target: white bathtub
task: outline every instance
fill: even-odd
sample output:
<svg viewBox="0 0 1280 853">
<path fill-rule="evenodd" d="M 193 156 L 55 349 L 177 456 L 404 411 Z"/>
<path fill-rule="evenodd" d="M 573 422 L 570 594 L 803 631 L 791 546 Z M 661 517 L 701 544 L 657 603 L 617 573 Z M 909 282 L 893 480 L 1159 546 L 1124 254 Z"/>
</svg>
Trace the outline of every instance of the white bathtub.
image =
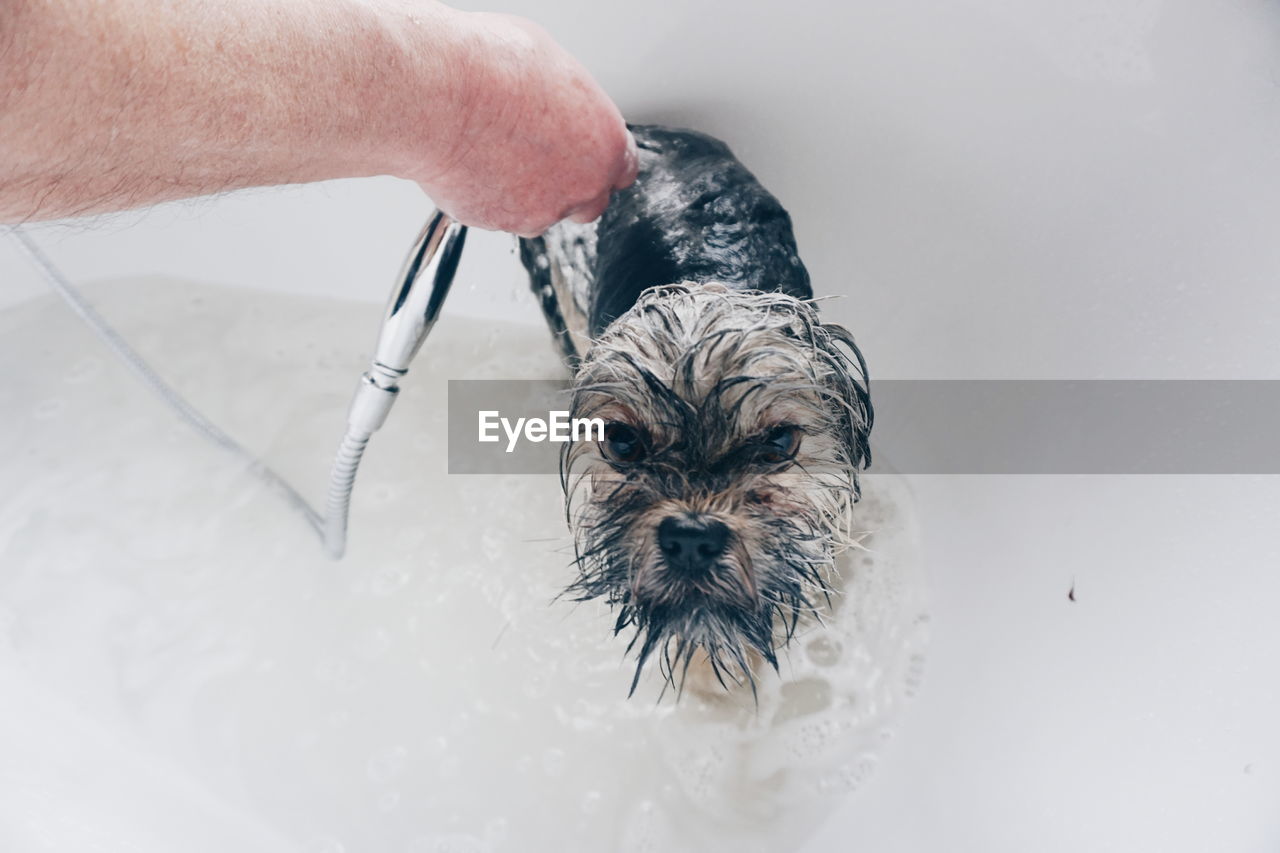
<svg viewBox="0 0 1280 853">
<path fill-rule="evenodd" d="M 524 565 L 534 549 L 551 572 L 555 550 L 526 540 L 562 537 L 552 489 L 533 502 L 529 483 L 442 479 L 429 382 L 375 441 L 357 489 L 350 564 L 326 564 L 290 512 L 173 424 L 55 306 L 26 305 L 25 336 L 0 347 L 4 488 L 0 510 L 0 850 L 538 850 L 580 829 L 605 848 L 643 849 L 664 836 L 743 849 L 721 820 L 753 802 L 733 780 L 768 781 L 767 743 L 746 762 L 711 765 L 668 726 L 671 708 L 621 701 L 610 680 L 624 673 L 599 615 L 547 606 L 553 573 L 520 582 L 450 568 Z M 688 124 L 724 137 L 789 208 L 818 292 L 844 295 L 823 310 L 855 330 L 875 378 L 1280 379 L 1280 154 L 1280 16 L 1264 3 L 1048 2 L 652 3 L 626 9 L 561 0 L 504 6 L 539 19 L 590 67 L 633 119 Z M 1280 571 L 1280 478 L 1260 476 L 913 476 L 894 500 L 923 541 L 897 549 L 909 581 L 873 659 L 893 681 L 882 709 L 793 768 L 839 753 L 838 772 L 801 773 L 784 804 L 753 838 L 764 850 L 1273 851 L 1280 848 Z M 341 410 L 395 268 L 428 208 L 414 186 L 379 178 L 228 196 L 35 232 L 72 278 L 85 283 L 211 414 L 312 495 L 320 493 Z M 473 234 L 435 346 L 442 371 L 518 350 L 523 376 L 556 371 L 506 238 Z M 16 253 L 0 245 L 0 299 L 13 306 L 44 292 Z M 190 281 L 243 288 L 244 323 L 225 323 Z M 309 352 L 262 350 L 264 324 L 292 316 Z M 486 538 L 444 536 L 445 527 L 481 532 L 484 505 L 530 507 Z M 463 334 L 467 316 L 527 325 L 497 341 Z M 609 757 L 652 754 L 637 770 L 601 760 L 594 782 L 585 743 Z M 453 610 L 474 619 L 428 625 L 421 615 Z M 513 612 L 528 620 L 529 642 L 502 626 Z M 930 642 L 912 630 L 927 592 Z M 591 660 L 585 683 L 554 663 Z M 440 494 L 470 513 L 451 525 Z M 298 294 L 363 302 L 346 310 Z M 137 296 L 167 280 L 173 298 Z M 556 716 L 569 689 L 578 711 Z"/>
</svg>

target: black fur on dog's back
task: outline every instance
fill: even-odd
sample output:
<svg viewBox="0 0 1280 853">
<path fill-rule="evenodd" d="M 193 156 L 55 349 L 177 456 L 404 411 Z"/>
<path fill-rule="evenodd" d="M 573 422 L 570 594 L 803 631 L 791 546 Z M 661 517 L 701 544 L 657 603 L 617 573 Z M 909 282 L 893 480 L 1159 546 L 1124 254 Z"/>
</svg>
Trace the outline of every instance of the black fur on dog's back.
<svg viewBox="0 0 1280 853">
<path fill-rule="evenodd" d="M 800 298 L 812 297 L 809 276 L 798 256 L 788 213 L 720 140 L 697 132 L 649 126 L 632 127 L 641 155 L 641 170 L 635 185 L 617 194 L 601 218 L 597 231 L 597 286 L 590 307 L 590 330 L 593 337 L 633 305 L 641 292 L 649 287 L 685 281 L 719 281 L 748 290 L 781 291 Z"/>
<path fill-rule="evenodd" d="M 813 297 L 808 273 L 799 258 L 788 213 L 721 141 L 695 131 L 648 125 L 632 125 L 640 155 L 637 182 L 617 193 L 594 227 L 594 245 L 578 255 L 584 265 L 574 298 L 587 318 L 585 330 L 570 329 L 562 303 L 566 297 L 555 288 L 547 259 L 550 236 L 521 241 L 521 257 L 548 321 L 566 356 L 573 362 L 577 354 L 570 333 L 578 330 L 593 338 L 634 305 L 641 292 L 650 287 L 688 281 L 719 281 L 735 289 L 783 292 L 804 300 Z"/>
</svg>

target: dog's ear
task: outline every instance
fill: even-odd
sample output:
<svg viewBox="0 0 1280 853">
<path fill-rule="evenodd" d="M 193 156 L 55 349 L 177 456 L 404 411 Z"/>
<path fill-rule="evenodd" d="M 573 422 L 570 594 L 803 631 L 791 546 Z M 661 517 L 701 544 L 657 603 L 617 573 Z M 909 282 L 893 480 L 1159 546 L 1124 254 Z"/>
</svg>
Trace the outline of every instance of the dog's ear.
<svg viewBox="0 0 1280 853">
<path fill-rule="evenodd" d="M 851 333 L 839 324 L 822 324 L 820 328 L 828 360 L 833 369 L 829 375 L 828 395 L 842 410 L 841 415 L 848 444 L 849 458 L 855 469 L 868 467 L 871 462 L 869 439 L 874 419 L 874 411 L 870 394 L 870 381 L 865 361 Z"/>
</svg>

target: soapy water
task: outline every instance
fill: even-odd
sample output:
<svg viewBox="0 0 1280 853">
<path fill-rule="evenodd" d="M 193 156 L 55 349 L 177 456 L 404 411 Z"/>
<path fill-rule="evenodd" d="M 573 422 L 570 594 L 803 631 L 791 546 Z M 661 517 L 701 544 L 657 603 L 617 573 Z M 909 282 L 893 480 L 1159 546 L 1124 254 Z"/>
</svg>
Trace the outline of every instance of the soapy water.
<svg viewBox="0 0 1280 853">
<path fill-rule="evenodd" d="M 562 377 L 545 329 L 445 317 L 412 370 L 394 414 L 371 445 L 354 495 L 349 556 L 339 564 L 326 560 L 312 530 L 272 492 L 162 409 L 63 306 L 48 297 L 0 313 L 0 436 L 0 687 L 5 693 L 0 753 L 22 758 L 0 769 L 0 835 L 10 849 L 160 850 L 180 839 L 184 849 L 293 849 L 322 853 L 403 851 L 796 849 L 823 817 L 866 781 L 888 749 L 897 715 L 920 681 L 927 635 L 923 576 L 908 492 L 895 476 L 867 477 L 857 517 L 867 551 L 850 551 L 841 561 L 842 586 L 824 623 L 805 624 L 781 658 L 781 673 L 760 675 L 757 696 L 688 690 L 678 703 L 652 676 L 627 700 L 632 665 L 604 604 L 555 600 L 573 574 L 558 481 L 552 476 L 447 476 L 445 452 L 445 379 Z M 92 289 L 89 295 L 145 357 L 203 412 L 277 469 L 305 495 L 320 496 L 350 391 L 376 330 L 378 307 L 162 281 L 134 281 Z"/>
</svg>

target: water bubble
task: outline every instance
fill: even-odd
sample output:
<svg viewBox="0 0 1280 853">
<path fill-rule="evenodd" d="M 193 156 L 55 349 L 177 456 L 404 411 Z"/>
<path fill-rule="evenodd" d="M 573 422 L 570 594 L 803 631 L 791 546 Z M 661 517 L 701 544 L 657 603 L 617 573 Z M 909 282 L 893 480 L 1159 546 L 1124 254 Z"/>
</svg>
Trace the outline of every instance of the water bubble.
<svg viewBox="0 0 1280 853">
<path fill-rule="evenodd" d="M 481 536 L 481 551 L 486 560 L 493 562 L 499 560 L 504 553 L 504 538 L 493 529 L 487 529 Z"/>
<path fill-rule="evenodd" d="M 450 734 L 455 736 L 464 734 L 471 725 L 471 714 L 465 710 L 460 710 L 451 716 L 445 730 Z"/>
<path fill-rule="evenodd" d="M 664 848 L 659 818 L 659 810 L 652 800 L 643 800 L 635 808 L 626 827 L 622 849 L 631 853 L 654 853 Z"/>
<path fill-rule="evenodd" d="M 542 763 L 544 771 L 550 776 L 559 776 L 563 774 L 565 766 L 565 754 L 563 750 L 558 748 L 553 747 L 546 750 L 543 755 L 543 759 Z"/>
<path fill-rule="evenodd" d="M 393 637 L 385 628 L 376 628 L 363 639 L 360 645 L 361 655 L 368 660 L 374 660 L 382 657 L 393 647 Z"/>
<path fill-rule="evenodd" d="M 685 793 L 697 799 L 704 799 L 714 791 L 717 779 L 720 777 L 724 762 L 723 756 L 716 749 L 711 749 L 704 755 L 692 757 L 685 761 L 681 769 L 684 782 Z"/>
<path fill-rule="evenodd" d="M 525 694 L 530 698 L 536 699 L 545 696 L 549 688 L 548 679 L 544 673 L 537 671 L 532 671 L 526 682 L 524 690 Z"/>
<path fill-rule="evenodd" d="M 781 703 L 774 718 L 775 726 L 793 718 L 814 715 L 831 706 L 833 701 L 833 688 L 830 682 L 822 678 L 806 678 L 782 684 L 780 690 Z"/>
<path fill-rule="evenodd" d="M 379 811 L 386 813 L 393 811 L 399 804 L 401 800 L 401 794 L 397 791 L 388 791 L 379 797 L 378 804 Z"/>
<path fill-rule="evenodd" d="M 409 754 L 408 749 L 402 745 L 396 745 L 371 757 L 366 764 L 366 771 L 370 780 L 376 783 L 385 783 L 390 781 L 400 774 L 405 767 Z"/>
<path fill-rule="evenodd" d="M 825 775 L 819 780 L 819 787 L 824 792 L 838 791 L 847 793 L 858 789 L 866 780 L 874 770 L 877 762 L 873 756 L 864 756 L 855 762 L 842 764 L 833 773 Z"/>
<path fill-rule="evenodd" d="M 370 589 L 373 595 L 380 596 L 387 596 L 400 589 L 407 584 L 411 576 L 409 572 L 405 567 L 397 565 L 389 565 L 381 568 L 375 573 L 370 585 Z"/>
<path fill-rule="evenodd" d="M 816 665 L 826 667 L 832 666 L 838 663 L 841 657 L 841 649 L 839 644 L 826 636 L 821 636 L 810 642 L 805 648 L 808 659 Z"/>
<path fill-rule="evenodd" d="M 94 358 L 85 358 L 76 362 L 67 372 L 64 376 L 64 381 L 70 384 L 79 384 L 94 378 L 102 372 L 102 363 L 100 359 Z"/>
<path fill-rule="evenodd" d="M 832 740 L 835 727 L 831 720 L 827 719 L 805 721 L 800 725 L 791 740 L 792 752 L 798 759 L 806 759 L 821 753 Z"/>
</svg>

